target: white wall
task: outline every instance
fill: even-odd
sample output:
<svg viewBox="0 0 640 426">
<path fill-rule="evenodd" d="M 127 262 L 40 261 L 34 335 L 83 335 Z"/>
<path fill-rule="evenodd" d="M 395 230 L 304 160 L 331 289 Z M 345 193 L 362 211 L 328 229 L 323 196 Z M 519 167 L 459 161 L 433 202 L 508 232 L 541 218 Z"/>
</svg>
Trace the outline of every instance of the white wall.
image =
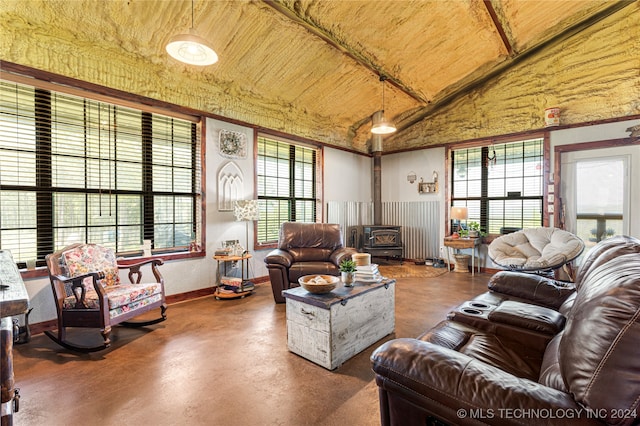
<svg viewBox="0 0 640 426">
<path fill-rule="evenodd" d="M 443 193 L 444 187 L 445 147 L 434 148 L 386 155 L 382 157 L 381 177 L 382 197 L 382 202 L 407 201 L 444 201 L 445 197 Z M 419 194 L 417 184 L 422 177 L 424 182 L 433 182 L 433 171 L 438 172 L 439 180 L 439 192 Z M 407 176 L 411 172 L 415 172 L 417 181 L 412 184 L 407 181 Z"/>
<path fill-rule="evenodd" d="M 382 156 L 382 184 L 382 202 L 409 201 L 438 201 L 440 205 L 440 217 L 445 218 L 446 201 L 445 186 L 445 147 L 427 149 L 387 155 Z M 418 193 L 418 184 L 421 178 L 426 182 L 433 182 L 433 171 L 439 175 L 438 193 Z M 438 229 L 433 231 L 438 233 L 438 239 L 442 240 L 445 235 L 445 223 L 443 219 Z M 407 177 L 411 171 L 416 173 L 416 181 L 412 184 L 408 182 Z M 440 256 L 446 255 L 441 247 Z"/>
<path fill-rule="evenodd" d="M 640 120 L 629 120 L 597 125 L 572 128 L 562 129 L 550 132 L 550 137 L 551 153 L 550 162 L 553 172 L 553 165 L 555 160 L 554 153 L 554 147 L 561 145 L 566 145 L 570 144 L 592 142 L 625 138 L 629 137 L 629 133 L 626 129 L 640 124 Z"/>
<path fill-rule="evenodd" d="M 255 177 L 254 168 L 254 135 L 252 129 L 212 119 L 207 119 L 206 126 L 206 227 L 206 257 L 203 261 L 206 265 L 207 277 L 203 283 L 192 282 L 191 285 L 194 289 L 214 286 L 215 282 L 216 262 L 212 257 L 216 249 L 222 247 L 222 243 L 227 240 L 238 240 L 243 247 L 247 247 L 247 222 L 236 222 L 232 211 L 218 211 L 218 174 L 221 168 L 230 161 L 234 162 L 242 172 L 243 178 L 243 187 L 239 199 L 255 199 L 254 186 Z M 229 130 L 244 133 L 247 137 L 247 152 L 246 158 L 229 159 L 221 156 L 218 145 L 220 130 Z M 249 222 L 248 232 L 249 241 L 253 242 L 254 226 Z M 254 259 L 250 259 L 250 276 L 260 276 L 253 273 L 253 266 L 257 263 Z M 248 249 L 253 253 L 253 244 L 250 242 Z M 190 275 L 190 270 L 183 269 L 183 274 Z"/>
<path fill-rule="evenodd" d="M 331 201 L 350 201 L 369 202 L 373 200 L 372 189 L 372 158 L 367 156 L 348 152 L 331 148 L 324 148 L 324 199 L 325 203 Z M 326 217 L 326 211 L 323 211 L 323 217 Z"/>
</svg>

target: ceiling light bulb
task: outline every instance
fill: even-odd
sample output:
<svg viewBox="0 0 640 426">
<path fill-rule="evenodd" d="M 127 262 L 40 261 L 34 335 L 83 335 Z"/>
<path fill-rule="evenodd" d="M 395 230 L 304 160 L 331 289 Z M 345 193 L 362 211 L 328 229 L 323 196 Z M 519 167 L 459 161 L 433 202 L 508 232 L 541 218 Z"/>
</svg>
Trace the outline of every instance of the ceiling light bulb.
<svg viewBox="0 0 640 426">
<path fill-rule="evenodd" d="M 174 58 L 182 62 L 192 65 L 204 66 L 213 64 L 218 61 L 218 57 L 216 53 L 209 44 L 208 42 L 198 35 L 194 28 L 191 28 L 188 34 L 180 34 L 172 37 L 166 47 L 166 51 Z"/>
</svg>

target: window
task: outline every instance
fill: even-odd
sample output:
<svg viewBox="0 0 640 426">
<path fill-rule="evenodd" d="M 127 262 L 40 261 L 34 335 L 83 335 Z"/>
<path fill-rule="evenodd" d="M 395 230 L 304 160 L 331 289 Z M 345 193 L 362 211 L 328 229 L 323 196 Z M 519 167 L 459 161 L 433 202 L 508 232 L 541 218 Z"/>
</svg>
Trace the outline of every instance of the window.
<svg viewBox="0 0 640 426">
<path fill-rule="evenodd" d="M 628 235 L 630 231 L 630 188 L 632 180 L 633 151 L 639 148 L 628 146 L 618 146 L 616 141 L 595 141 L 574 146 L 566 145 L 556 147 L 556 165 L 560 165 L 561 194 L 556 194 L 562 201 L 562 215 L 557 218 L 557 223 L 565 229 L 581 238 L 585 244 L 585 251 L 580 256 L 584 257 L 588 251 L 600 241 L 618 235 Z"/>
<path fill-rule="evenodd" d="M 612 236 L 629 234 L 625 229 L 624 215 L 626 204 L 626 180 L 628 159 L 624 157 L 611 157 L 607 158 L 587 159 L 575 161 L 575 179 L 567 183 L 575 185 L 576 234 L 586 242 L 588 248 L 596 243 Z"/>
<path fill-rule="evenodd" d="M 319 149 L 295 144 L 259 134 L 257 141 L 257 191 L 260 208 L 260 217 L 257 227 L 257 244 L 268 244 L 277 242 L 281 223 L 286 221 L 315 222 L 317 206 L 319 202 L 317 195 L 317 168 Z"/>
<path fill-rule="evenodd" d="M 533 139 L 496 145 L 452 150 L 452 181 L 451 192 L 452 206 L 468 206 L 468 221 L 479 222 L 482 230 L 491 234 L 499 234 L 509 229 L 543 226 L 543 139 Z"/>
<path fill-rule="evenodd" d="M 143 240 L 152 240 L 155 252 L 186 251 L 191 241 L 199 239 L 200 171 L 200 146 L 199 127 L 195 122 L 63 93 L 2 81 L 0 91 L 0 248 L 10 250 L 18 264 L 34 259 L 42 261 L 47 254 L 74 242 L 91 242 L 111 247 L 119 253 L 138 253 Z"/>
</svg>

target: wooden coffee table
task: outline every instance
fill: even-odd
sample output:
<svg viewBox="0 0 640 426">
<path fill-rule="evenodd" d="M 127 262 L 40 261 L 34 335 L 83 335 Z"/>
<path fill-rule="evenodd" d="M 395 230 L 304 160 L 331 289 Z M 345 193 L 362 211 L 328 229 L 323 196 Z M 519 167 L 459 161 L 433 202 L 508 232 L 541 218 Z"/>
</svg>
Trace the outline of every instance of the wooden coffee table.
<svg viewBox="0 0 640 426">
<path fill-rule="evenodd" d="M 395 328 L 395 280 L 385 278 L 380 283 L 368 284 L 356 282 L 353 287 L 345 287 L 340 283 L 338 287 L 328 294 L 312 294 L 300 287 L 282 291 L 286 301 L 286 310 L 288 349 L 293 352 L 331 371 L 385 336 L 394 332 Z"/>
</svg>

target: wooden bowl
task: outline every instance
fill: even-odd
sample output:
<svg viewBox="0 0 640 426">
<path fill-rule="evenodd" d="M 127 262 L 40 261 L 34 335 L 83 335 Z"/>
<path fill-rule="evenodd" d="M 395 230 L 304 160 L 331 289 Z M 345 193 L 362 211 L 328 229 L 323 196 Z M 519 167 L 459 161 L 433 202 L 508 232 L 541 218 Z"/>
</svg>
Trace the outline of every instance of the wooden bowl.
<svg viewBox="0 0 640 426">
<path fill-rule="evenodd" d="M 311 293 L 315 294 L 319 294 L 328 293 L 334 289 L 335 289 L 340 279 L 340 278 L 336 276 L 317 274 L 312 275 L 308 275 L 300 277 L 298 281 L 301 286 L 306 290 Z M 326 282 L 317 283 L 312 282 L 320 278 Z"/>
</svg>

